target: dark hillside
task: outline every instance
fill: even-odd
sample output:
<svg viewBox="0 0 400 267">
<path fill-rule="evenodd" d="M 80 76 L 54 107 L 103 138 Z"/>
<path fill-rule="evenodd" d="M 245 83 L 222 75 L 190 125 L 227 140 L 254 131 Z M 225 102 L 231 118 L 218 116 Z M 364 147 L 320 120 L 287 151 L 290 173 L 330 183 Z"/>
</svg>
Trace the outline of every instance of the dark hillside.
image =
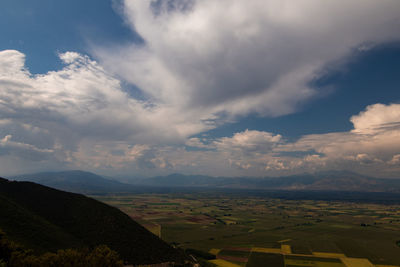
<svg viewBox="0 0 400 267">
<path fill-rule="evenodd" d="M 69 193 L 50 188 L 30 182 L 12 182 L 0 178 L 0 194 L 2 203 L 1 210 L 2 216 L 11 218 L 15 212 L 12 206 L 16 205 L 17 215 L 23 217 L 25 222 L 29 222 L 29 217 L 32 217 L 32 225 L 21 226 L 20 233 L 14 229 L 13 233 L 9 231 L 11 221 L 0 220 L 3 223 L 9 227 L 0 226 L 11 234 L 17 236 L 20 240 L 24 238 L 23 231 L 30 233 L 31 228 L 40 232 L 41 227 L 52 232 L 59 233 L 55 237 L 53 249 L 64 248 L 66 244 L 75 246 L 81 244 L 92 247 L 103 243 L 119 253 L 123 259 L 133 263 L 152 263 L 172 261 L 178 261 L 182 256 L 174 249 L 117 209 L 79 194 Z M 34 235 L 27 234 L 23 243 L 27 245 L 42 242 L 36 239 Z M 48 248 L 48 244 L 39 244 L 44 249 Z"/>
<path fill-rule="evenodd" d="M 43 218 L 28 210 L 6 197 L 0 194 L 0 209 L 1 213 L 0 220 L 0 227 L 10 234 L 13 240 L 18 243 L 22 243 L 26 246 L 33 249 L 40 254 L 48 251 L 54 251 L 55 248 L 73 248 L 82 246 L 83 244 L 80 240 L 65 232 L 63 229 L 52 224 Z"/>
</svg>

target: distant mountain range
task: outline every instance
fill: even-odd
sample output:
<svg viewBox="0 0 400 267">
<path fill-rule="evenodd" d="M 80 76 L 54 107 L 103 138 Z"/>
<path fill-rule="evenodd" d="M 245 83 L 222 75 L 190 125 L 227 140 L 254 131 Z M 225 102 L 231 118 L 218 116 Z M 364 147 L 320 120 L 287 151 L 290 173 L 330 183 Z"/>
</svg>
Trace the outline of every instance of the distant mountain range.
<svg viewBox="0 0 400 267">
<path fill-rule="evenodd" d="M 49 251 L 53 252 L 59 249 L 91 247 L 103 244 L 118 252 L 122 259 L 131 264 L 150 264 L 168 262 L 184 262 L 183 254 L 166 243 L 137 223 L 124 213 L 115 208 L 83 195 L 65 192 L 30 182 L 23 182 L 9 181 L 0 177 L 0 227 L 10 239 L 38 253 Z"/>
<path fill-rule="evenodd" d="M 190 187 L 252 189 L 310 191 L 348 191 L 371 192 L 400 192 L 400 179 L 390 179 L 374 178 L 351 172 L 345 171 L 334 171 L 279 177 L 215 177 L 200 175 L 193 175 L 173 174 L 166 176 L 160 176 L 148 178 L 134 179 L 130 179 L 130 184 L 118 182 L 89 172 L 79 171 L 65 171 L 63 172 L 51 172 L 23 175 L 12 177 L 9 179 L 30 181 L 63 190 L 82 193 L 123 192 L 130 192 L 137 191 L 142 187 L 177 188 Z"/>
<path fill-rule="evenodd" d="M 400 179 L 386 179 L 374 178 L 347 171 L 332 171 L 328 172 L 323 172 L 312 174 L 308 174 L 279 177 L 267 177 L 263 178 L 245 177 L 214 177 L 198 175 L 193 175 L 173 174 L 166 176 L 162 176 L 140 179 L 131 182 L 139 185 L 173 187 L 208 187 L 246 189 L 260 189 L 283 190 L 298 190 L 327 191 L 349 191 L 372 192 L 400 192 Z"/>
<path fill-rule="evenodd" d="M 108 179 L 90 172 L 88 172 L 77 170 L 72 171 L 50 172 L 35 173 L 9 177 L 9 179 L 20 181 L 29 181 L 33 182 L 54 188 L 70 192 L 89 194 L 91 193 L 116 192 L 125 192 L 134 190 L 135 186 L 129 184 L 125 184 L 114 180 Z"/>
</svg>

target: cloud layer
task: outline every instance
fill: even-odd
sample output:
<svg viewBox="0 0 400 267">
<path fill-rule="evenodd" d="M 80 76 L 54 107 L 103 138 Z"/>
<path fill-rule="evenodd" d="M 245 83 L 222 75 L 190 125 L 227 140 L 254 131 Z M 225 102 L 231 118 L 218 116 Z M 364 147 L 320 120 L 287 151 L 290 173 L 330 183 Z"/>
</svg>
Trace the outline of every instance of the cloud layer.
<svg viewBox="0 0 400 267">
<path fill-rule="evenodd" d="M 296 1 L 266 0 L 169 0 L 135 1 L 121 1 L 121 9 L 128 25 L 142 36 L 144 42 L 110 47 L 92 46 L 94 59 L 74 52 L 67 52 L 59 55 L 65 67 L 39 75 L 33 75 L 25 67 L 25 55 L 15 50 L 0 51 L 0 167 L 4 173 L 13 173 L 62 168 L 77 168 L 106 173 L 152 175 L 173 172 L 198 173 L 214 175 L 278 175 L 329 169 L 350 169 L 382 176 L 395 176 L 400 174 L 399 104 L 373 104 L 350 119 L 354 126 L 352 131 L 302 136 L 296 142 L 289 142 L 281 134 L 250 130 L 244 130 L 222 138 L 198 137 L 202 133 L 249 114 L 261 116 L 279 116 L 295 112 L 309 101 L 324 94 L 323 89 L 312 87 L 312 82 L 333 68 L 342 67 L 355 51 L 364 51 L 375 45 L 400 40 L 400 2 L 396 0 L 355 0 L 347 3 L 335 1 L 300 0 Z"/>
<path fill-rule="evenodd" d="M 95 52 L 105 66 L 124 79 L 138 86 L 149 99 L 158 104 L 172 105 L 180 113 L 190 112 L 201 115 L 190 116 L 190 120 L 221 118 L 222 113 L 225 119 L 257 112 L 260 116 L 277 116 L 294 112 L 307 100 L 319 95 L 318 89 L 310 87 L 310 82 L 322 75 L 328 66 L 345 61 L 351 53 L 360 49 L 364 50 L 381 43 L 399 40 L 400 20 L 398 14 L 400 3 L 395 0 L 376 1 L 372 0 L 357 0 L 345 3 L 333 0 L 324 1 L 312 0 L 287 1 L 273 0 L 252 0 L 248 1 L 234 0 L 169 0 L 135 1 L 124 0 L 122 7 L 127 23 L 144 38 L 144 44 L 133 44 L 121 47 L 102 48 L 96 47 Z"/>
<path fill-rule="evenodd" d="M 235 134 L 231 137 L 226 137 L 215 140 L 212 144 L 206 147 L 215 149 L 215 156 L 223 156 L 232 167 L 236 167 L 241 174 L 251 173 L 255 175 L 265 173 L 277 175 L 336 169 L 342 169 L 355 170 L 363 173 L 394 177 L 399 174 L 400 166 L 400 115 L 400 104 L 394 104 L 388 105 L 377 104 L 366 107 L 366 110 L 351 118 L 355 128 L 349 132 L 341 132 L 322 134 L 306 135 L 294 142 L 287 141 L 281 136 L 266 132 L 248 130 Z M 188 143 L 196 147 L 200 140 Z M 200 143 L 199 147 L 203 147 Z"/>
</svg>

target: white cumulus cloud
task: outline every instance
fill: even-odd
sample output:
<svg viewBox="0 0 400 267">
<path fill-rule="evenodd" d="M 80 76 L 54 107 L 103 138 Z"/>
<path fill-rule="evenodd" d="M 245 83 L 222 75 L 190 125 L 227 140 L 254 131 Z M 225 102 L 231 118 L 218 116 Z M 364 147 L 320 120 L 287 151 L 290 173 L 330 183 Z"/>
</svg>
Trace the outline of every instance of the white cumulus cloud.
<svg viewBox="0 0 400 267">
<path fill-rule="evenodd" d="M 144 43 L 105 48 L 101 47 L 94 48 L 95 53 L 108 68 L 127 81 L 137 85 L 147 97 L 157 104 L 166 104 L 176 110 L 176 115 L 190 113 L 190 117 L 179 116 L 184 120 L 199 121 L 218 118 L 229 119 L 255 112 L 263 116 L 277 116 L 294 112 L 307 100 L 320 94 L 315 88 L 310 87 L 309 82 L 323 74 L 327 66 L 345 61 L 355 50 L 364 50 L 380 43 L 400 40 L 398 9 L 400 11 L 400 2 L 396 0 L 387 0 L 379 1 L 371 0 L 337 1 L 301 0 L 295 1 L 267 0 L 163 0 L 141 1 L 124 0 L 121 5 L 126 21 L 144 39 Z"/>
</svg>

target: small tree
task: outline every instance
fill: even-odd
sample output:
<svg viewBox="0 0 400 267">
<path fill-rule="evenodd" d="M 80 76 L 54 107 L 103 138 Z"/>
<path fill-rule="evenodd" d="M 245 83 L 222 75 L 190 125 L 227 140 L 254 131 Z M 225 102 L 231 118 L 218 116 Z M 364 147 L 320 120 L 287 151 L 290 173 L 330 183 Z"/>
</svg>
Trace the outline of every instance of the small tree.
<svg viewBox="0 0 400 267">
<path fill-rule="evenodd" d="M 123 264 L 119 257 L 119 255 L 108 247 L 104 245 L 99 245 L 101 246 L 96 247 L 92 252 L 87 255 L 87 259 L 88 267 L 118 267 L 123 266 Z"/>
</svg>

